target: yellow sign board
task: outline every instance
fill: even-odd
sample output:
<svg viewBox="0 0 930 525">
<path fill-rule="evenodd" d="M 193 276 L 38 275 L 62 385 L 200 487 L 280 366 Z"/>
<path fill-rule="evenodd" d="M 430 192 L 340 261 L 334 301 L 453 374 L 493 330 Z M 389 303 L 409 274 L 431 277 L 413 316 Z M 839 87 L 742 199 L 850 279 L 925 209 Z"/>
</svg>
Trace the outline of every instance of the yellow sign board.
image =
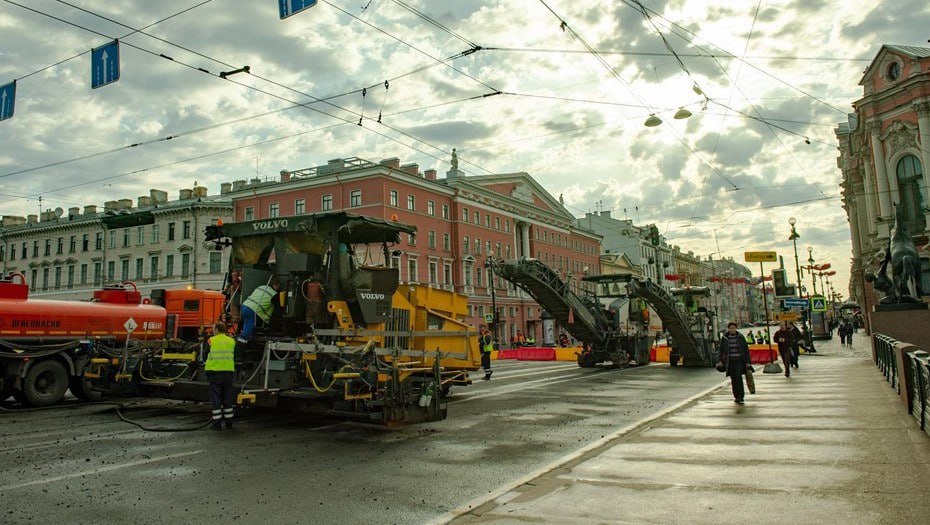
<svg viewBox="0 0 930 525">
<path fill-rule="evenodd" d="M 744 252 L 745 260 L 747 262 L 777 262 L 777 253 L 774 251 L 761 251 L 759 252 Z"/>
<path fill-rule="evenodd" d="M 776 321 L 798 321 L 800 317 L 797 312 L 785 312 L 776 314 Z"/>
</svg>

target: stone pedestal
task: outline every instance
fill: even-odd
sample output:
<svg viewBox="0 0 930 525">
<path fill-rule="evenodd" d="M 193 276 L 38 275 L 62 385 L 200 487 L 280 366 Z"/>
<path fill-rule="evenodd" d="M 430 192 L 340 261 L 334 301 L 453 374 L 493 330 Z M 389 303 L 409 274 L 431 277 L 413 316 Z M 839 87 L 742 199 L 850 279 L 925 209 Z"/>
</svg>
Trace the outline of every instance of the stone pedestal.
<svg viewBox="0 0 930 525">
<path fill-rule="evenodd" d="M 911 395 L 911 386 L 908 371 L 910 367 L 906 358 L 906 352 L 920 349 L 930 352 L 930 312 L 926 304 L 922 305 L 911 304 L 909 309 L 896 309 L 882 308 L 882 306 L 891 306 L 902 307 L 906 305 L 881 305 L 876 307 L 871 316 L 873 334 L 883 334 L 898 340 L 901 344 L 897 345 L 895 349 L 899 380 L 901 382 L 900 397 L 905 406 L 909 406 L 909 399 Z M 873 343 L 873 362 L 875 352 Z"/>
</svg>

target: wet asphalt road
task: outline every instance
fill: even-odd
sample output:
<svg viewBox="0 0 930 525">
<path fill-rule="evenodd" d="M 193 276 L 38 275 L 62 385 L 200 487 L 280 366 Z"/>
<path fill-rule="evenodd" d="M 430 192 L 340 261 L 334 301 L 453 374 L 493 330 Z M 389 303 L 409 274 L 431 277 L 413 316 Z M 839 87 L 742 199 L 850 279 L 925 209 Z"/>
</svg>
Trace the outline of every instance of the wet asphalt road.
<svg viewBox="0 0 930 525">
<path fill-rule="evenodd" d="M 670 369 L 666 363 L 631 369 L 598 368 L 582 370 L 572 363 L 496 362 L 493 380 L 454 390 L 449 399 L 447 420 L 395 429 L 312 419 L 287 419 L 276 414 L 247 412 L 233 431 L 147 432 L 120 421 L 110 406 L 86 406 L 20 413 L 0 412 L 0 523 L 215 523 L 223 521 L 290 523 L 422 523 L 519 478 L 582 447 L 722 381 L 723 377 L 712 369 Z M 151 426 L 188 427 L 209 418 L 208 406 L 143 400 L 127 412 L 127 416 Z"/>
</svg>

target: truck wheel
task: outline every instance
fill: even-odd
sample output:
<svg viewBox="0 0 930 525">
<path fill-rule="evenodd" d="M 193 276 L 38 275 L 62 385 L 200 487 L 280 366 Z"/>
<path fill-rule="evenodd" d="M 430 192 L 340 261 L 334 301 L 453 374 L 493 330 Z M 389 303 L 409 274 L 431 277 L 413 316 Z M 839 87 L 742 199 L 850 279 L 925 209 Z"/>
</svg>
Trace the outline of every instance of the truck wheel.
<svg viewBox="0 0 930 525">
<path fill-rule="evenodd" d="M 74 376 L 70 378 L 69 385 L 72 394 L 79 399 L 86 401 L 100 401 L 103 396 L 102 392 L 92 389 L 90 381 L 86 380 L 82 377 Z"/>
<path fill-rule="evenodd" d="M 60 362 L 53 360 L 46 360 L 33 365 L 29 370 L 23 380 L 22 391 L 26 404 L 38 407 L 51 405 L 60 401 L 68 387 L 68 375 L 66 369 Z"/>
</svg>

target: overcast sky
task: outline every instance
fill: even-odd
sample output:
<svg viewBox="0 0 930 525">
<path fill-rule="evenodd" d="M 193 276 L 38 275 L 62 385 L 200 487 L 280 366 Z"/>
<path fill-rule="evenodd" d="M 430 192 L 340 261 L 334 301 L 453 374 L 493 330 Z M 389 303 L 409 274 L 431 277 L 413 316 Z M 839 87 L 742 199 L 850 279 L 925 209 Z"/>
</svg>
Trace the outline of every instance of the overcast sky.
<svg viewBox="0 0 930 525">
<path fill-rule="evenodd" d="M 861 94 L 860 75 L 883 43 L 930 46 L 930 11 L 925 0 L 865 1 L 790 0 L 770 1 L 642 0 L 645 11 L 632 1 L 327 0 L 282 22 L 276 0 L 164 0 L 157 2 L 0 0 L 0 85 L 17 79 L 16 116 L 0 123 L 0 215 L 37 213 L 41 194 L 43 208 L 70 207 L 148 194 L 149 188 L 165 189 L 176 199 L 177 189 L 198 183 L 217 193 L 220 183 L 320 165 L 333 158 L 355 156 L 374 161 L 392 156 L 446 173 L 453 146 L 467 175 L 527 171 L 577 216 L 600 208 L 643 224 L 655 221 L 669 241 L 704 257 L 712 253 L 741 259 L 743 251 L 776 250 L 794 268 L 787 219 L 796 216 L 802 260 L 811 245 L 817 262 L 832 262 L 837 288 L 846 298 L 851 252 L 848 225 L 839 197 L 835 128 Z M 118 82 L 91 90 L 91 49 L 123 36 L 120 47 L 121 76 Z M 217 74 L 247 65 L 252 71 L 220 79 Z M 653 112 L 665 122 L 650 129 L 642 125 Z M 689 120 L 672 118 L 681 106 L 694 113 Z"/>
</svg>

